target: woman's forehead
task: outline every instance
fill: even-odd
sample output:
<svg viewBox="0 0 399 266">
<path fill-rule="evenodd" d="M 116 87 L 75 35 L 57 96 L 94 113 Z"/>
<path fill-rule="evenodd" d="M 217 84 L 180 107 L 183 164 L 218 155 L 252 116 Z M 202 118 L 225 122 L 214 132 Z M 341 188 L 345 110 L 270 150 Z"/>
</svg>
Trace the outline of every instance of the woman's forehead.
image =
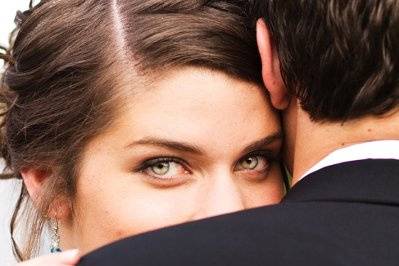
<svg viewBox="0 0 399 266">
<path fill-rule="evenodd" d="M 163 139 L 193 143 L 198 146 L 221 147 L 237 146 L 241 143 L 255 141 L 280 131 L 276 114 L 270 105 L 261 88 L 249 83 L 232 78 L 222 73 L 202 69 L 188 68 L 178 70 L 173 72 L 158 83 L 154 83 L 153 88 L 133 96 L 131 100 L 127 100 L 114 125 L 109 132 L 109 136 L 113 136 L 121 142 L 150 138 Z"/>
</svg>

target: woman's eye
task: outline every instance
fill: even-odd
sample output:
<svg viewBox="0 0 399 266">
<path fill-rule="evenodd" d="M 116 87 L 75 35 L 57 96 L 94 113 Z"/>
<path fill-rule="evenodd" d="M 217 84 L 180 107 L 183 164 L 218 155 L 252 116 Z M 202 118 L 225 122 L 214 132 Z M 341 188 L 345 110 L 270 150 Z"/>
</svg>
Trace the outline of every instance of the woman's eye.
<svg viewBox="0 0 399 266">
<path fill-rule="evenodd" d="M 170 168 L 170 163 L 168 162 L 162 162 L 164 163 L 159 163 L 151 167 L 152 172 L 156 174 L 157 175 L 163 175 L 167 174 Z"/>
<path fill-rule="evenodd" d="M 256 155 L 253 155 L 246 157 L 240 161 L 239 162 L 237 166 L 237 170 L 240 171 L 251 171 L 262 172 L 266 171 L 269 167 L 269 160 L 264 156 Z"/>
<path fill-rule="evenodd" d="M 183 177 L 189 173 L 184 166 L 180 163 L 173 161 L 155 161 L 153 162 L 148 162 L 146 167 L 143 170 L 144 173 L 152 177 L 153 178 L 164 180 L 173 179 L 175 179 Z"/>
<path fill-rule="evenodd" d="M 256 168 L 259 162 L 258 157 L 249 157 L 245 159 L 241 162 L 241 165 L 243 169 L 252 170 Z"/>
</svg>

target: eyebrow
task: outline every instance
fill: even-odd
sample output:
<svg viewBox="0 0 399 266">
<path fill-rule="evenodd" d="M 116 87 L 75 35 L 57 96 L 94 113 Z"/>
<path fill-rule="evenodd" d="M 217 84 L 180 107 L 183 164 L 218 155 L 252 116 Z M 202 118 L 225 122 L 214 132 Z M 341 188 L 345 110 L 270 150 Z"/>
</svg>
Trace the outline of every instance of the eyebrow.
<svg viewBox="0 0 399 266">
<path fill-rule="evenodd" d="M 242 153 L 245 154 L 254 151 L 272 144 L 283 139 L 283 133 L 280 131 L 278 131 L 264 138 L 254 142 L 250 144 L 245 148 L 244 149 Z"/>
<path fill-rule="evenodd" d="M 148 137 L 131 143 L 124 148 L 131 148 L 137 145 L 148 145 L 160 147 L 177 151 L 189 153 L 197 155 L 203 155 L 204 153 L 199 147 L 191 144 L 165 139 L 160 138 Z M 282 132 L 276 132 L 262 139 L 256 141 L 247 146 L 242 153 L 247 153 L 260 148 L 260 147 L 264 147 L 269 145 L 279 140 L 282 140 Z"/>
<path fill-rule="evenodd" d="M 164 139 L 158 138 L 154 138 L 150 137 L 148 138 L 144 138 L 140 140 L 134 142 L 126 146 L 126 148 L 130 148 L 137 145 L 147 145 L 156 146 L 164 148 L 173 150 L 178 151 L 195 154 L 198 155 L 202 155 L 203 151 L 198 147 L 187 143 Z"/>
</svg>

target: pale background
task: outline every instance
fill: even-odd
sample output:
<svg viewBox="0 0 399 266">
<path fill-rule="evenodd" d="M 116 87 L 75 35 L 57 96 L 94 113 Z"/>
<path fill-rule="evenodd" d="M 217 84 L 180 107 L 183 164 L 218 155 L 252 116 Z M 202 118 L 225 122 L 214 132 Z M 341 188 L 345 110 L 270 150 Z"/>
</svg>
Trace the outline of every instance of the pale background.
<svg viewBox="0 0 399 266">
<path fill-rule="evenodd" d="M 16 196 L 18 195 L 19 189 L 18 183 L 11 181 L 0 181 L 0 266 L 7 266 L 14 265 L 15 261 L 12 256 L 9 231 L 9 221 L 15 202 Z M 8 47 L 8 38 L 9 34 L 14 27 L 14 19 L 17 9 L 22 11 L 27 9 L 29 5 L 29 0 L 1 0 L 0 9 L 0 45 Z M 2 67 L 2 61 L 0 61 L 0 67 Z M 0 163 L 1 169 L 4 164 Z"/>
</svg>

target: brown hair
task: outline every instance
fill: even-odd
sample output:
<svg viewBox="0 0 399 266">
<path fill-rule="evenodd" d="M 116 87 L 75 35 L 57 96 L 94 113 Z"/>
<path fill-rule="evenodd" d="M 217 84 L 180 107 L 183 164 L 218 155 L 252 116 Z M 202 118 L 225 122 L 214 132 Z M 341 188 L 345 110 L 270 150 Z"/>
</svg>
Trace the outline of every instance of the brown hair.
<svg viewBox="0 0 399 266">
<path fill-rule="evenodd" d="M 342 121 L 359 118 L 369 115 L 381 115 L 398 107 L 399 93 L 399 0 L 360 0 L 356 1 L 340 0 L 259 0 L 260 8 L 260 16 L 264 18 L 270 30 L 279 56 L 283 78 L 289 90 L 298 97 L 304 110 L 308 112 L 314 120 L 335 121 Z"/>
<path fill-rule="evenodd" d="M 110 126 L 120 104 L 122 83 L 139 84 L 141 79 L 173 67 L 196 66 L 221 71 L 242 80 L 261 84 L 260 67 L 255 38 L 253 12 L 250 1 L 198 0 L 145 0 L 139 1 L 117 0 L 44 0 L 39 4 L 18 15 L 16 20 L 18 24 L 10 48 L 0 55 L 7 62 L 1 85 L 1 103 L 4 108 L 1 137 L 2 152 L 10 176 L 21 179 L 20 170 L 30 167 L 51 173 L 51 178 L 46 179 L 46 192 L 41 196 L 35 212 L 28 211 L 33 214 L 29 228 L 33 232 L 25 248 L 20 248 L 14 240 L 14 250 L 18 260 L 25 260 L 35 254 L 39 236 L 45 222 L 51 204 L 58 195 L 66 195 L 73 202 L 75 191 L 75 181 L 78 174 L 80 155 L 89 141 Z M 19 212 L 30 199 L 26 188 L 23 184 L 21 193 L 11 225 L 12 234 L 18 222 Z"/>
</svg>

